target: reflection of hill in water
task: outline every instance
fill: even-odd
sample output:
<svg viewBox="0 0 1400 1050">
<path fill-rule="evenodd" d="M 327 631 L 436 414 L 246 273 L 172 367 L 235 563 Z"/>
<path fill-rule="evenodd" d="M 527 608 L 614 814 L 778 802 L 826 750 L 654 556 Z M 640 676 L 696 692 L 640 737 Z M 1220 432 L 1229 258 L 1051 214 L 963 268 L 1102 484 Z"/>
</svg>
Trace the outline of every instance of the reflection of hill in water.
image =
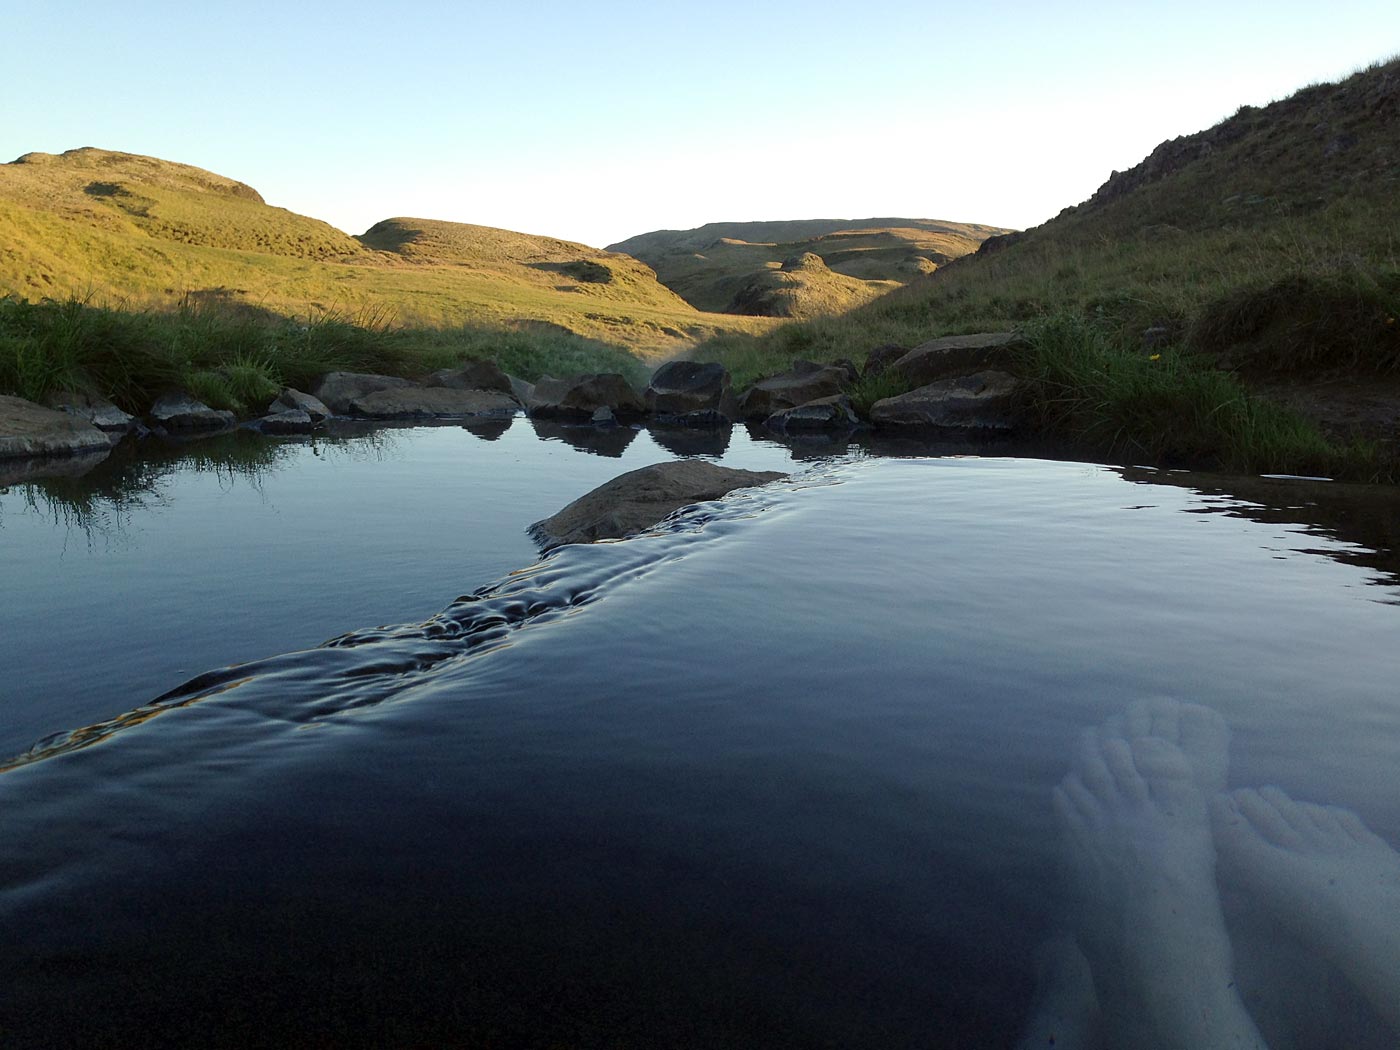
<svg viewBox="0 0 1400 1050">
<path fill-rule="evenodd" d="M 1240 477 L 1193 472 L 1174 472 L 1129 466 L 1118 471 L 1129 482 L 1147 485 L 1166 485 L 1194 490 L 1204 496 L 1203 505 L 1191 509 L 1191 513 L 1224 515 L 1267 524 L 1303 527 L 1303 534 L 1346 544 L 1346 548 L 1313 548 L 1301 545 L 1293 549 L 1368 568 L 1382 575 L 1373 582 L 1388 586 L 1400 585 L 1400 487 L 1351 484 L 1288 478 Z"/>
</svg>

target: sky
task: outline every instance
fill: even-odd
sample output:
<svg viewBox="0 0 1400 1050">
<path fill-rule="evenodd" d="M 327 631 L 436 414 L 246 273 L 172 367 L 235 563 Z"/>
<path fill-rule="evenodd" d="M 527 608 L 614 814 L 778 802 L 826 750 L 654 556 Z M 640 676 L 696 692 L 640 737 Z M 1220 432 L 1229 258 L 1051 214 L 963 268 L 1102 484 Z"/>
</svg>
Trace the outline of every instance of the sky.
<svg viewBox="0 0 1400 1050">
<path fill-rule="evenodd" d="M 1245 104 L 1261 105 L 1314 81 L 1331 80 L 1400 51 L 1400 3 L 1395 0 L 1178 0 L 1174 3 L 891 0 L 705 2 L 505 0 L 489 3 L 227 2 L 127 3 L 3 0 L 0 75 L 0 160 L 91 145 L 185 162 L 249 183 L 272 203 L 359 234 L 383 217 L 428 217 L 551 235 L 599 247 L 656 228 L 685 229 L 713 221 L 917 216 L 1024 229 L 1091 195 L 1113 170 L 1135 165 L 1160 141 L 1209 127 Z"/>
</svg>

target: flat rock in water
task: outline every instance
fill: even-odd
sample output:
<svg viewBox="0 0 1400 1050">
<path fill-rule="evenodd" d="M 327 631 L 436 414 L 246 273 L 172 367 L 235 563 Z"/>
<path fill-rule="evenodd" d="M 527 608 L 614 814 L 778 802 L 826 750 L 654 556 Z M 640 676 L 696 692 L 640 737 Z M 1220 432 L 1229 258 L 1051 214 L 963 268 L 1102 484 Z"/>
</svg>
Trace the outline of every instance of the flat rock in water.
<svg viewBox="0 0 1400 1050">
<path fill-rule="evenodd" d="M 67 455 L 111 447 L 111 440 L 108 435 L 87 421 L 66 412 L 54 410 L 17 397 L 0 395 L 0 458 Z"/>
<path fill-rule="evenodd" d="M 498 391 L 444 387 L 403 386 L 380 390 L 350 400 L 348 414 L 365 419 L 388 420 L 483 417 L 494 418 L 509 417 L 519 410 L 519 406 L 510 394 Z"/>
<path fill-rule="evenodd" d="M 697 502 L 716 499 L 736 489 L 760 485 L 786 477 L 779 472 L 756 472 L 722 467 L 700 460 L 681 460 L 647 466 L 621 475 L 588 493 L 553 516 L 529 526 L 529 535 L 545 551 L 562 545 L 623 537 L 651 528 L 678 509 Z"/>
<path fill-rule="evenodd" d="M 136 422 L 135 418 L 105 399 L 80 392 L 65 391 L 51 396 L 47 399 L 47 407 L 66 412 L 88 422 L 102 430 L 118 436 L 130 430 Z"/>
<path fill-rule="evenodd" d="M 562 380 L 543 377 L 535 384 L 527 405 L 529 415 L 550 418 L 589 420 L 599 408 L 607 407 L 620 420 L 636 419 L 646 414 L 646 406 L 640 394 L 635 391 L 621 374 L 615 373 L 581 374 Z"/>
<path fill-rule="evenodd" d="M 812 401 L 796 407 L 779 411 L 769 416 L 767 427 L 782 432 L 822 430 L 850 429 L 860 425 L 849 398 L 842 394 Z"/>
<path fill-rule="evenodd" d="M 326 405 L 333 413 L 341 415 L 349 413 L 351 400 L 382 390 L 412 386 L 407 379 L 380 375 L 343 372 L 331 372 L 321 378 L 313 391 L 314 396 Z"/>
<path fill-rule="evenodd" d="M 887 366 L 912 386 L 924 386 L 942 379 L 990 370 L 1002 370 L 1010 365 L 1012 353 L 1024 340 L 1014 332 L 997 332 L 940 338 L 918 345 Z"/>
<path fill-rule="evenodd" d="M 313 431 L 316 422 L 308 412 L 300 410 L 285 410 L 271 413 L 251 423 L 252 428 L 267 434 L 286 434 L 309 433 Z"/>
<path fill-rule="evenodd" d="M 284 388 L 276 399 L 268 407 L 265 413 L 269 416 L 287 412 L 303 412 L 314 422 L 320 422 L 331 416 L 331 410 L 319 399 L 311 395 L 292 388 Z"/>
<path fill-rule="evenodd" d="M 764 419 L 779 411 L 840 394 L 849 382 L 849 376 L 844 368 L 817 365 L 810 362 L 797 362 L 793 371 L 760 380 L 740 396 L 738 406 L 742 419 Z"/>
<path fill-rule="evenodd" d="M 898 396 L 877 401 L 871 408 L 871 420 L 878 427 L 915 427 L 962 431 L 1008 432 L 1014 429 L 1014 408 L 1021 381 L 1001 371 L 983 371 L 973 375 L 941 380 Z"/>
<path fill-rule="evenodd" d="M 163 395 L 157 399 L 147 415 L 154 423 L 168 430 L 181 431 L 205 431 L 231 428 L 237 424 L 237 417 L 230 411 L 213 409 L 186 393 L 176 392 Z"/>
</svg>

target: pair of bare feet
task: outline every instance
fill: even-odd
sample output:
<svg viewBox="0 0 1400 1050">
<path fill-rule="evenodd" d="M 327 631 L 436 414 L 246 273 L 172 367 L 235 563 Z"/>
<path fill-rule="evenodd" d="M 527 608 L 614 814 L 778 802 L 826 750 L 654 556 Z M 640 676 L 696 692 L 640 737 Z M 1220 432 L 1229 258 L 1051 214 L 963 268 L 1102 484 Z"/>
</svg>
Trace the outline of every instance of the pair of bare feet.
<svg viewBox="0 0 1400 1050">
<path fill-rule="evenodd" d="M 1239 995 L 1217 880 L 1242 889 L 1296 937 L 1323 955 L 1357 986 L 1383 1018 L 1400 1033 L 1400 856 L 1348 810 L 1294 801 L 1278 788 L 1226 791 L 1228 729 L 1218 714 L 1199 705 L 1157 700 L 1140 702 L 1084 735 L 1069 773 L 1053 793 L 1077 909 L 1072 935 L 1053 940 L 1043 949 L 1041 1003 L 1020 1046 L 1158 1048 L 1263 1048 L 1265 1042 Z"/>
</svg>

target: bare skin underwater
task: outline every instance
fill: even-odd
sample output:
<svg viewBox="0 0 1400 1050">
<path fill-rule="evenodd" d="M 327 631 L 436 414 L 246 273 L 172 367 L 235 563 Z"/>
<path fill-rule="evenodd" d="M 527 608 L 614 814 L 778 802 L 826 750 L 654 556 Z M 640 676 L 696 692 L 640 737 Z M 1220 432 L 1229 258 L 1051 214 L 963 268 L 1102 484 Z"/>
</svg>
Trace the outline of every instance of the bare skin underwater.
<svg viewBox="0 0 1400 1050">
<path fill-rule="evenodd" d="M 1252 969 L 1230 940 L 1220 888 L 1243 895 L 1315 957 L 1338 970 L 1392 1031 L 1381 1038 L 1400 1039 L 1400 855 L 1346 809 L 1295 801 L 1277 787 L 1226 791 L 1229 733 L 1223 718 L 1206 707 L 1163 699 L 1134 703 L 1126 712 L 1083 734 L 1069 773 L 1053 792 L 1074 906 L 1070 929 L 1046 941 L 1037 960 L 1039 993 L 1019 1048 L 1168 1050 L 1172 1048 L 1259 1048 L 1295 1045 L 1287 1030 L 1268 1044 L 1242 996 L 1236 972 Z M 1287 1012 L 1269 1010 L 1270 989 L 1249 996 L 1262 1019 Z"/>
</svg>

